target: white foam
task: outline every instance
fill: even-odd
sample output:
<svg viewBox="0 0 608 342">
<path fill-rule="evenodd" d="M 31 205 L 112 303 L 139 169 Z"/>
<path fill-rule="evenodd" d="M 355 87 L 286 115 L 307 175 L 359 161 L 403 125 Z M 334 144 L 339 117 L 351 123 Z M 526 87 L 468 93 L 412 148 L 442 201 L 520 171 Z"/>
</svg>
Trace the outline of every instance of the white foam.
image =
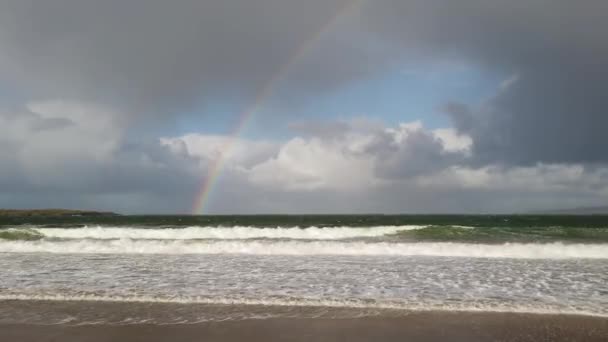
<svg viewBox="0 0 608 342">
<path fill-rule="evenodd" d="M 0 294 L 0 300 L 47 301 L 74 301 L 97 302 L 132 303 L 198 304 L 217 305 L 235 305 L 289 307 L 317 307 L 338 308 L 381 309 L 413 311 L 438 311 L 483 312 L 505 312 L 543 314 L 566 314 L 604 317 L 608 317 L 608 313 L 583 310 L 573 307 L 573 308 L 534 304 L 533 306 L 511 305 L 499 302 L 493 303 L 478 303 L 473 301 L 457 303 L 436 302 L 434 301 L 426 302 L 419 300 L 415 302 L 354 300 L 325 299 L 317 298 L 274 298 L 262 299 L 207 297 L 172 297 L 132 296 L 74 295 L 40 295 L 12 294 L 6 295 Z"/>
<path fill-rule="evenodd" d="M 75 240 L 53 241 L 49 240 L 27 241 L 0 241 L 0 252 L 11 253 L 42 253 L 75 254 L 81 253 L 98 254 L 238 254 L 261 255 L 335 255 L 358 256 L 437 256 L 483 258 L 553 259 L 571 259 L 575 258 L 608 259 L 608 244 L 574 244 L 552 243 L 543 244 L 535 243 L 508 243 L 504 244 L 438 243 L 422 242 L 418 243 L 362 242 L 328 241 L 275 241 L 253 240 L 213 240 L 209 241 L 169 240 L 143 240 L 122 239 L 118 240 Z"/>
<path fill-rule="evenodd" d="M 334 240 L 373 237 L 395 234 L 401 231 L 421 229 L 427 226 L 407 225 L 403 226 L 348 227 L 313 227 L 301 228 L 297 227 L 281 228 L 260 228 L 243 226 L 227 227 L 193 227 L 169 229 L 118 227 L 88 227 L 75 229 L 55 228 L 35 228 L 35 230 L 47 237 L 51 237 L 67 239 L 141 239 L 167 240 L 224 239 L 228 240 L 239 239 L 288 239 L 311 240 Z"/>
</svg>

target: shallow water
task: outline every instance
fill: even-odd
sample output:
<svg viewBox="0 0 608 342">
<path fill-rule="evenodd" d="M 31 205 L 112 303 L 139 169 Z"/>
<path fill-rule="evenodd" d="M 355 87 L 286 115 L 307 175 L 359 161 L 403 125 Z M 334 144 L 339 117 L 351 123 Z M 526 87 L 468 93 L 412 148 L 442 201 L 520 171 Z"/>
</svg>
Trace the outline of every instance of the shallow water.
<svg viewBox="0 0 608 342">
<path fill-rule="evenodd" d="M 483 227 L 470 220 L 455 221 L 443 226 L 415 224 L 373 226 L 317 225 L 304 227 L 236 226 L 152 226 L 148 218 L 145 225 L 121 226 L 100 225 L 71 228 L 64 226 L 21 224 L 3 228 L 4 238 L 0 237 L 0 300 L 29 300 L 119 302 L 243 306 L 269 308 L 313 307 L 320 308 L 358 308 L 360 313 L 387 309 L 405 312 L 415 310 L 448 310 L 553 313 L 565 313 L 608 316 L 608 243 L 591 238 L 603 234 L 605 228 L 580 226 Z M 163 318 L 169 321 L 190 321 L 231 319 L 207 310 L 204 316 L 181 316 L 176 309 L 176 316 Z M 14 317 L 18 313 L 11 307 L 0 306 L 0 317 Z M 286 310 L 269 310 L 265 314 L 282 318 Z M 252 317 L 261 315 L 259 310 L 253 310 Z M 239 318 L 246 318 L 248 309 Z"/>
<path fill-rule="evenodd" d="M 484 258 L 360 256 L 270 256 L 238 254 L 234 255 L 119 255 L 15 253 L 0 256 L 0 267 L 3 271 L 0 299 L 31 299 L 76 300 L 268 305 L 279 306 L 310 306 L 384 308 L 411 310 L 468 310 L 589 314 L 607 316 L 608 312 L 608 265 L 605 260 L 574 259 L 570 260 L 528 260 Z"/>
</svg>

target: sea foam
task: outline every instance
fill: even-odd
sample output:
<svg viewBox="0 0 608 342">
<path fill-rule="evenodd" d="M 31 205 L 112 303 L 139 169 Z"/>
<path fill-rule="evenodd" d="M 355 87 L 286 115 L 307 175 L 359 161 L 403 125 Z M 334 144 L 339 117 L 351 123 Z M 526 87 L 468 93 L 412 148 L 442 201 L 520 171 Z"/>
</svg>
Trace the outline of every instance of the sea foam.
<svg viewBox="0 0 608 342">
<path fill-rule="evenodd" d="M 491 258 L 544 259 L 573 259 L 577 258 L 600 259 L 608 259 L 608 244 L 518 243 L 494 244 L 480 244 L 439 242 L 397 243 L 389 242 L 323 241 L 275 241 L 253 240 L 214 240 L 200 241 L 178 240 L 145 240 L 120 239 L 116 240 L 72 240 L 54 241 L 50 240 L 28 241 L 0 241 L 0 252 L 9 253 L 47 253 L 70 254 L 86 253 L 91 254 L 238 254 L 261 255 L 308 255 L 379 256 L 423 256 L 446 257 Z"/>
<path fill-rule="evenodd" d="M 376 237 L 395 234 L 402 231 L 422 229 L 427 226 L 413 225 L 406 225 L 402 226 L 349 227 L 310 227 L 304 228 L 294 227 L 262 228 L 242 226 L 226 227 L 189 227 L 176 229 L 160 228 L 102 227 L 88 227 L 75 229 L 55 228 L 33 228 L 33 230 L 47 237 L 67 239 L 127 239 L 168 240 L 186 240 L 209 239 L 228 240 L 251 239 L 281 239 L 304 240 L 333 240 Z"/>
</svg>

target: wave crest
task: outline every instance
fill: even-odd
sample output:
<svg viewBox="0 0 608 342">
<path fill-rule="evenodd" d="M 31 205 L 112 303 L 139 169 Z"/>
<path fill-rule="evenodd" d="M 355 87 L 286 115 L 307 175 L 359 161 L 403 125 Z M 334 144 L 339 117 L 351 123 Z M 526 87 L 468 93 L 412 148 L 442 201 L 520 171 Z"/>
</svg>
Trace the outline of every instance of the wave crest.
<svg viewBox="0 0 608 342">
<path fill-rule="evenodd" d="M 25 241 L 34 240 L 38 240 L 43 238 L 45 236 L 37 230 L 30 228 L 21 229 L 13 228 L 6 229 L 0 230 L 0 240 L 27 240 Z"/>
<path fill-rule="evenodd" d="M 304 228 L 294 227 L 260 228 L 244 226 L 224 227 L 192 227 L 171 229 L 167 228 L 142 228 L 120 227 L 88 227 L 76 229 L 54 228 L 35 228 L 36 231 L 46 237 L 66 239 L 97 239 L 101 240 L 122 239 L 151 240 L 202 240 L 207 239 L 212 240 L 271 239 L 312 240 L 335 240 L 361 238 L 377 237 L 396 234 L 403 231 L 426 228 L 426 226 L 409 225 L 403 226 L 348 227 L 310 227 Z"/>
<path fill-rule="evenodd" d="M 608 259 L 608 244 L 518 243 L 492 244 L 480 244 L 445 242 L 434 242 L 402 243 L 380 242 L 369 243 L 364 242 L 324 241 L 269 241 L 257 240 L 243 241 L 239 240 L 227 241 L 140 240 L 122 239 L 120 240 L 78 240 L 56 241 L 45 240 L 33 241 L 0 241 L 0 252 L 11 253 L 104 254 L 239 254 L 262 255 L 330 255 L 357 256 L 436 256 L 482 258 L 552 259 L 573 259 L 577 258 L 598 259 Z"/>
</svg>

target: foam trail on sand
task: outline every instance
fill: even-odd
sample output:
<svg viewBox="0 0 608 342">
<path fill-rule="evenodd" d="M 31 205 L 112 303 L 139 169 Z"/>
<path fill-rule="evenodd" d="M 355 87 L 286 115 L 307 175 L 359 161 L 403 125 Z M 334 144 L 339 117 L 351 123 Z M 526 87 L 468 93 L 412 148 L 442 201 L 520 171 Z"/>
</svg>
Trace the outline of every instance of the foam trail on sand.
<svg viewBox="0 0 608 342">
<path fill-rule="evenodd" d="M 567 309 L 548 306 L 530 306 L 506 305 L 498 303 L 469 303 L 453 304 L 426 302 L 411 303 L 382 301 L 377 302 L 360 300 L 344 300 L 305 298 L 298 299 L 294 298 L 255 299 L 241 298 L 224 298 L 190 297 L 183 298 L 175 297 L 170 298 L 139 296 L 130 297 L 118 296 L 74 295 L 0 295 L 0 300 L 51 301 L 113 302 L 122 303 L 164 303 L 187 304 L 228 305 L 233 305 L 289 307 L 313 307 L 336 308 L 380 309 L 414 311 L 444 311 L 477 312 L 505 312 L 547 314 L 566 314 L 604 317 L 608 317 L 607 314 L 574 309 Z"/>
<path fill-rule="evenodd" d="M 364 242 L 322 241 L 284 241 L 236 240 L 226 241 L 146 240 L 119 239 L 121 240 L 75 240 L 53 241 L 46 240 L 30 241 L 0 241 L 0 252 L 9 253 L 104 254 L 238 254 L 261 255 L 334 255 L 357 256 L 437 256 L 483 258 L 551 259 L 575 259 L 579 258 L 598 259 L 608 259 L 608 244 L 574 244 L 552 243 L 543 244 L 535 243 L 478 244 L 462 243 L 401 243 L 379 242 L 370 243 Z"/>
</svg>

